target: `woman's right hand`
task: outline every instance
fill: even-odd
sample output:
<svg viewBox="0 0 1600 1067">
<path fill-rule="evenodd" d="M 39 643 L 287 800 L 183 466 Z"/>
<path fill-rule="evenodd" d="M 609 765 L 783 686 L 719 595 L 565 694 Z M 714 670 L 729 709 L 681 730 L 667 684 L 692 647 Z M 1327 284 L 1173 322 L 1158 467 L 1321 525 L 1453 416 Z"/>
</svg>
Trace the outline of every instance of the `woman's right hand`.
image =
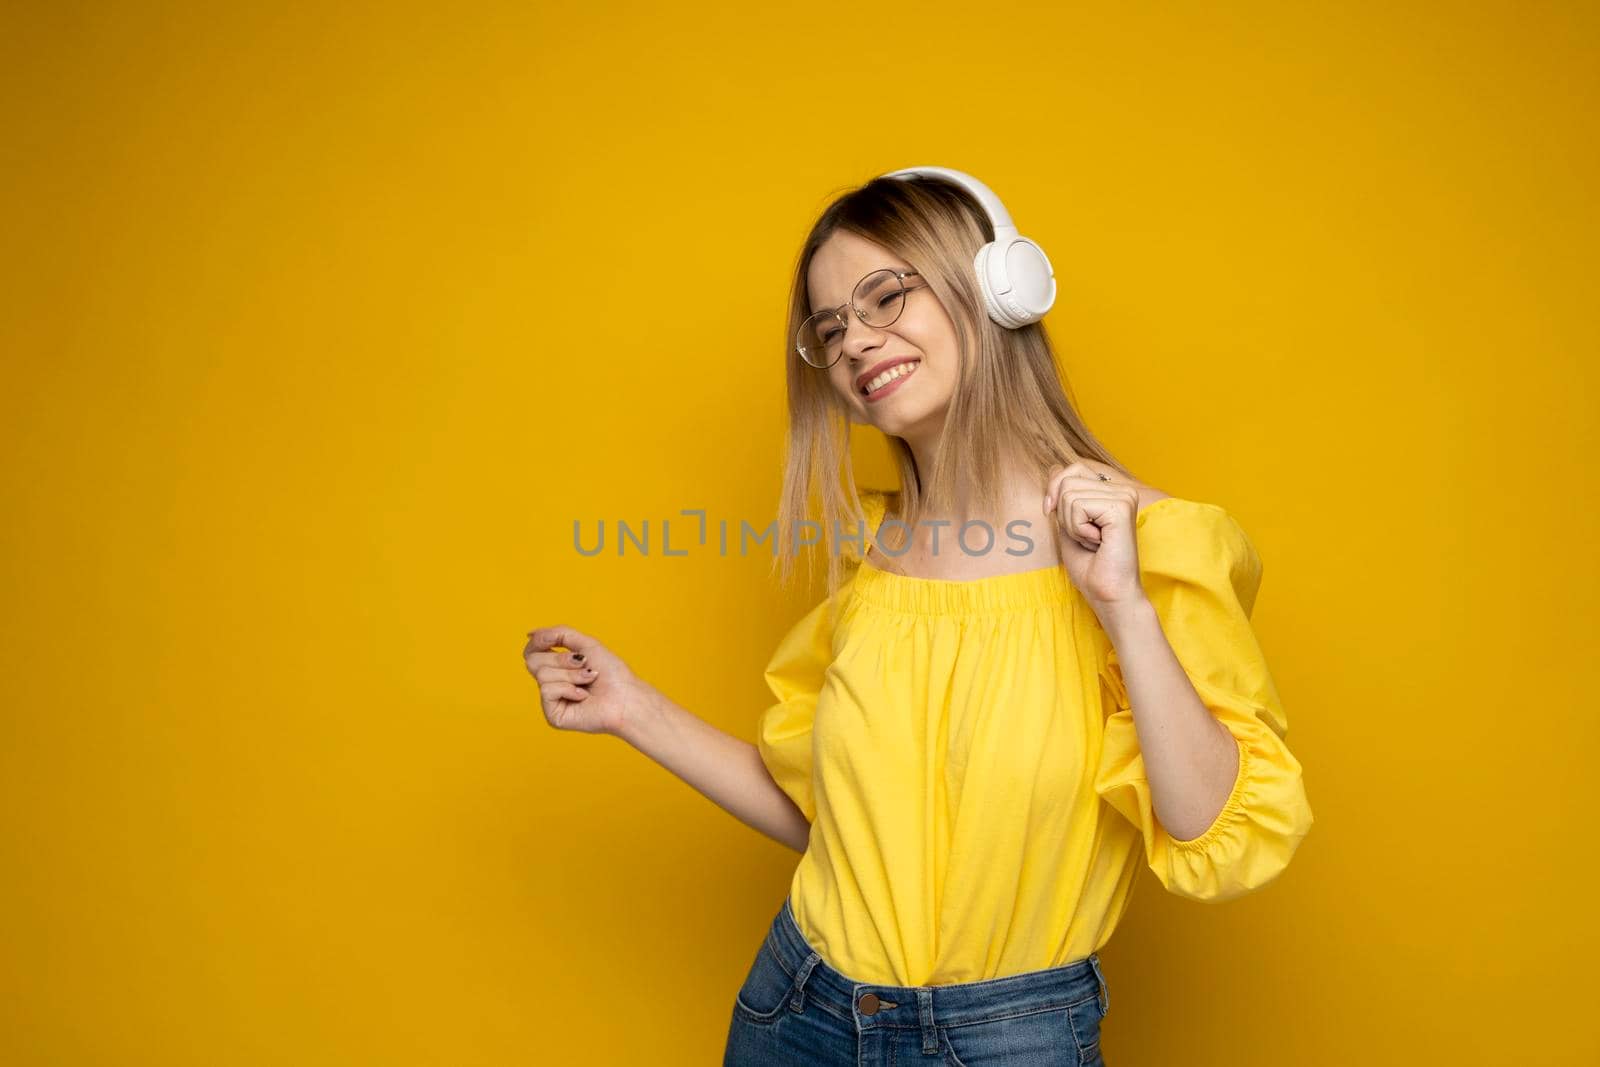
<svg viewBox="0 0 1600 1067">
<path fill-rule="evenodd" d="M 555 626 L 530 631 L 524 650 L 525 665 L 538 684 L 541 703 L 548 723 L 559 729 L 618 735 L 629 718 L 641 714 L 654 690 L 634 675 L 625 663 L 597 640 L 568 626 Z M 550 651 L 556 646 L 566 647 L 568 652 Z"/>
</svg>

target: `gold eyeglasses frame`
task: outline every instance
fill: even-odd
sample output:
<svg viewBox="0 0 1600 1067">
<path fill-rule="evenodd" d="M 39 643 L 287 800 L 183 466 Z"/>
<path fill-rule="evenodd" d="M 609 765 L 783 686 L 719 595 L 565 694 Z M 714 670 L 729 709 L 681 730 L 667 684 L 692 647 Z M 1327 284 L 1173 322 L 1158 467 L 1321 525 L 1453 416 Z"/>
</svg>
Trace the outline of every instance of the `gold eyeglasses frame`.
<svg viewBox="0 0 1600 1067">
<path fill-rule="evenodd" d="M 927 286 L 926 282 L 910 286 L 905 285 L 905 279 L 910 276 L 921 276 L 917 270 L 900 270 L 892 268 L 879 268 L 862 277 L 852 289 L 849 301 L 834 308 L 816 312 L 803 321 L 795 337 L 795 350 L 806 365 L 818 369 L 829 369 L 843 354 L 843 340 L 841 339 L 839 354 L 826 365 L 818 365 L 806 357 L 805 347 L 802 342 L 808 324 L 832 314 L 848 334 L 849 320 L 842 314 L 847 305 L 865 325 L 873 329 L 885 329 L 894 324 L 904 312 L 905 301 L 901 302 L 900 308 L 889 322 L 878 325 L 869 322 L 866 315 L 855 302 L 855 295 L 866 281 L 878 274 L 889 273 L 896 277 L 902 296 Z"/>
</svg>

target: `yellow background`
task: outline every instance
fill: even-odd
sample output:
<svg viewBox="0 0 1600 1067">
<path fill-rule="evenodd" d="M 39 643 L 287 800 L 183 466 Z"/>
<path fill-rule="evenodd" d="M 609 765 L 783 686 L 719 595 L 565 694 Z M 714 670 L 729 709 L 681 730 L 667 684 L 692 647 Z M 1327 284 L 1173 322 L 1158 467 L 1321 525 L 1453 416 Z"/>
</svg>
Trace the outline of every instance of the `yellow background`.
<svg viewBox="0 0 1600 1067">
<path fill-rule="evenodd" d="M 782 312 L 797 242 L 831 194 L 891 168 L 936 163 L 978 174 L 1053 257 L 1061 294 L 1048 320 L 1089 423 L 1145 481 L 1234 511 L 1266 560 L 1256 622 L 1286 704 L 1318 822 L 1288 873 L 1261 895 L 1210 907 L 1165 897 L 1149 874 L 1103 958 L 1112 996 L 1103 1042 L 1112 1065 L 1593 1064 L 1595 769 L 1595 364 L 1597 20 L 1594 4 L 1492 4 L 870 5 L 89 5 L 7 4 L 0 32 L 4 108 L 0 664 L 0 1060 L 12 1065 L 718 1063 L 731 1003 L 797 861 L 618 740 L 550 730 L 519 656 L 528 629 L 563 622 L 591 631 L 679 703 L 746 740 L 767 700 L 760 667 L 812 593 L 777 591 L 764 558 L 577 556 L 572 521 L 660 520 L 688 507 L 764 525 L 773 514 L 783 433 Z M 866 481 L 890 471 L 879 441 L 858 442 Z"/>
</svg>

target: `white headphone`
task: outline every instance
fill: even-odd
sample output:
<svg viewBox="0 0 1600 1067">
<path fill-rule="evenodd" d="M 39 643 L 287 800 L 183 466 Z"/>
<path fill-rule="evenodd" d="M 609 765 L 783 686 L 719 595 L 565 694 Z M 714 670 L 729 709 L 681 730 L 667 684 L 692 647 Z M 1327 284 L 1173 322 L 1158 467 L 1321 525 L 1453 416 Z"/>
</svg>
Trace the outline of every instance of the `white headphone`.
<svg viewBox="0 0 1600 1067">
<path fill-rule="evenodd" d="M 1040 320 L 1055 302 L 1056 285 L 1051 264 L 1043 249 L 1034 241 L 1021 235 L 997 196 L 982 182 L 968 174 L 945 167 L 927 166 L 896 170 L 882 176 L 901 179 L 921 175 L 945 179 L 963 187 L 975 197 L 988 215 L 995 238 L 976 253 L 973 265 L 989 317 L 1004 328 L 1016 329 Z"/>
</svg>

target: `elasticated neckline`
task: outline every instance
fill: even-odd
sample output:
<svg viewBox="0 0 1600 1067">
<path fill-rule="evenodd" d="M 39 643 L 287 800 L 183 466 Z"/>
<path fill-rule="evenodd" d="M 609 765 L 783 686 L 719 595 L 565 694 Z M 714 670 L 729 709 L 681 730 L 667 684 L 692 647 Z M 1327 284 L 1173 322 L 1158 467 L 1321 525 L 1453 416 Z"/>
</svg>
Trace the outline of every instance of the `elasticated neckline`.
<svg viewBox="0 0 1600 1067">
<path fill-rule="evenodd" d="M 911 577 L 884 571 L 863 560 L 857 570 L 853 585 L 853 593 L 865 602 L 886 610 L 914 614 L 963 614 L 1021 610 L 1068 603 L 1074 592 L 1063 568 L 1057 564 L 1025 571 L 964 580 Z"/>
</svg>

